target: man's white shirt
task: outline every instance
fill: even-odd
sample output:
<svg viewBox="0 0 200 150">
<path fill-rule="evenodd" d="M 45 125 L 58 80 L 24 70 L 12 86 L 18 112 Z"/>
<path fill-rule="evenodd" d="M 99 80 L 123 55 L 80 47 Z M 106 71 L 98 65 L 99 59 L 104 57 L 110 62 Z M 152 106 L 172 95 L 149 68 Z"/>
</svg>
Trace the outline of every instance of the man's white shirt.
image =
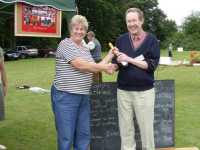
<svg viewBox="0 0 200 150">
<path fill-rule="evenodd" d="M 83 40 L 82 42 L 84 47 L 87 47 L 89 50 L 93 50 L 95 47 L 95 43 L 92 41 L 91 41 L 87 43 Z"/>
</svg>

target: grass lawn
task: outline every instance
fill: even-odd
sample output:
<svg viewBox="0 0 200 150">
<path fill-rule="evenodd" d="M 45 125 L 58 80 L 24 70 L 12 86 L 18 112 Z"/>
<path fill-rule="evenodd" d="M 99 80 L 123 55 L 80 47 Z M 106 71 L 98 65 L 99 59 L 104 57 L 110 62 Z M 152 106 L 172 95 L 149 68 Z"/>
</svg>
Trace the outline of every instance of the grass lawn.
<svg viewBox="0 0 200 150">
<path fill-rule="evenodd" d="M 48 89 L 50 89 L 54 74 L 54 58 L 38 58 L 36 59 L 29 59 L 6 62 L 6 66 L 9 84 L 9 91 L 6 100 L 6 120 L 0 122 L 0 144 L 3 144 L 7 146 L 9 150 L 56 150 L 56 135 L 54 125 L 53 115 L 51 111 L 50 94 L 34 94 L 27 90 L 22 90 L 16 89 L 16 86 L 27 84 L 26 85 L 36 86 Z M 189 67 L 183 66 L 175 67 L 159 66 L 155 74 L 156 79 L 175 79 L 176 101 L 176 114 L 175 125 L 176 147 L 195 146 L 200 147 L 200 81 L 200 67 Z M 175 52 L 174 55 L 174 59 L 179 60 L 188 59 L 189 56 L 188 52 L 179 53 Z M 116 74 L 110 76 L 103 74 L 103 81 L 116 81 Z M 167 55 L 167 52 L 162 51 L 162 56 Z"/>
</svg>

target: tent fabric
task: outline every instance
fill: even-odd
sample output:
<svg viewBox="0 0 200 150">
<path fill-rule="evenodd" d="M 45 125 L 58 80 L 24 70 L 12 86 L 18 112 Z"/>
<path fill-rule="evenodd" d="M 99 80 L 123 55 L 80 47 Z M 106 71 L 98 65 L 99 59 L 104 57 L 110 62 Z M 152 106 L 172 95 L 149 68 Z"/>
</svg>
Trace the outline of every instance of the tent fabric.
<svg viewBox="0 0 200 150">
<path fill-rule="evenodd" d="M 74 11 L 72 12 L 76 11 L 75 0 L 0 0 L 0 2 L 6 3 L 10 4 L 8 3 L 14 3 L 23 2 L 27 4 L 29 4 L 35 6 L 50 6 L 56 9 L 64 11 Z"/>
</svg>

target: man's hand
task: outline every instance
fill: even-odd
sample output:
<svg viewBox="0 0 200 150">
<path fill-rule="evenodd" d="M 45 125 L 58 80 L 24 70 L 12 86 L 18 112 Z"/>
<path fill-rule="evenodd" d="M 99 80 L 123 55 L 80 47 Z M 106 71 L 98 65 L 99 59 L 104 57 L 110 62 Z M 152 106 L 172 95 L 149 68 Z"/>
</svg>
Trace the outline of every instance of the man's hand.
<svg viewBox="0 0 200 150">
<path fill-rule="evenodd" d="M 127 55 L 123 53 L 119 52 L 117 53 L 118 55 L 117 60 L 119 63 L 124 62 L 130 62 L 130 57 Z"/>
<path fill-rule="evenodd" d="M 113 54 L 116 56 L 120 55 L 118 54 L 120 53 L 118 48 L 116 47 L 114 47 L 111 49 Z"/>
</svg>

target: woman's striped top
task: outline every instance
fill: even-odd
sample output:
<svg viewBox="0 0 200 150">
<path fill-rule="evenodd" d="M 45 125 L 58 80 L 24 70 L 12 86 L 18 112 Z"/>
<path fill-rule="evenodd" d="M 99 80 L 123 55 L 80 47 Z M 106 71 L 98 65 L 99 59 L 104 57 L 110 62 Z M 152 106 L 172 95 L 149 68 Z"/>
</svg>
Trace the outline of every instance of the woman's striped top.
<svg viewBox="0 0 200 150">
<path fill-rule="evenodd" d="M 69 38 L 67 38 L 60 42 L 60 43 L 57 49 L 56 56 L 56 72 L 54 80 L 54 84 L 57 89 L 62 91 L 66 91 L 70 93 L 79 94 L 89 94 L 89 92 L 92 82 L 92 73 L 86 72 L 82 72 L 75 68 L 70 64 L 70 61 L 76 58 L 81 58 L 86 60 L 90 62 L 94 62 L 91 55 L 89 50 L 88 49 L 84 47 L 80 47 Z"/>
</svg>

